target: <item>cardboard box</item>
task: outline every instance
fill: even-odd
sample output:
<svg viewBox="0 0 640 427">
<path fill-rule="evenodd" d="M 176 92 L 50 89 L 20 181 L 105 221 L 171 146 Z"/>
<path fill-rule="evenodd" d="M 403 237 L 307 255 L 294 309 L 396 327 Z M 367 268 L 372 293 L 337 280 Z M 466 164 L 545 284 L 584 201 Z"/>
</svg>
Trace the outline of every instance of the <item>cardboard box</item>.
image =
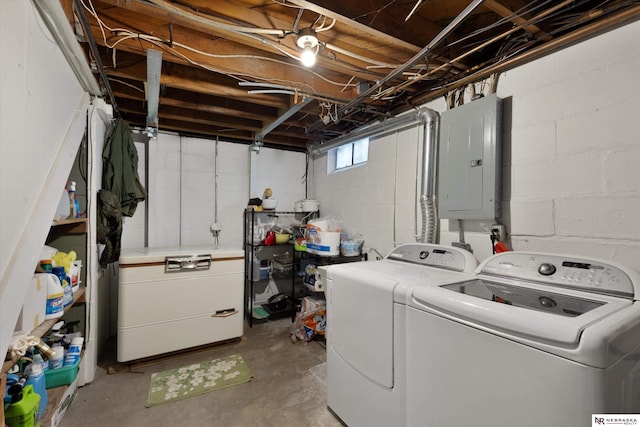
<svg viewBox="0 0 640 427">
<path fill-rule="evenodd" d="M 52 393 L 55 400 L 55 407 L 51 416 L 51 420 L 48 426 L 53 427 L 58 427 L 62 420 L 68 408 L 77 396 L 78 381 L 77 378 L 64 390 L 63 386 L 59 388 L 65 392 L 62 395 L 58 397 L 55 392 L 51 393 L 48 389 L 49 397 L 49 403 L 51 406 Z M 47 427 L 46 422 L 41 427 Z M 54 390 L 59 390 L 57 389 L 51 389 Z"/>
<path fill-rule="evenodd" d="M 302 300 L 301 313 L 306 314 L 310 313 L 316 310 L 326 309 L 326 302 L 324 299 L 306 296 Z"/>
</svg>

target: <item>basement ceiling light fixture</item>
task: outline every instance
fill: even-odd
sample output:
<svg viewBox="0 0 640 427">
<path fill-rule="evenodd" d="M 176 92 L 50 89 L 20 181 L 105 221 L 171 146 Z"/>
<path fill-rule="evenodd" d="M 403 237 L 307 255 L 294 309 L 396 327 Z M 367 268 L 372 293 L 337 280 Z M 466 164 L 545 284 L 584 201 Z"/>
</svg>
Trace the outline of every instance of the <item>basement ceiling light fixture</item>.
<svg viewBox="0 0 640 427">
<path fill-rule="evenodd" d="M 304 28 L 298 33 L 298 37 L 296 43 L 298 47 L 302 50 L 300 59 L 303 65 L 307 67 L 311 67 L 315 64 L 316 58 L 317 53 L 319 48 L 319 42 L 315 31 L 311 28 Z"/>
</svg>

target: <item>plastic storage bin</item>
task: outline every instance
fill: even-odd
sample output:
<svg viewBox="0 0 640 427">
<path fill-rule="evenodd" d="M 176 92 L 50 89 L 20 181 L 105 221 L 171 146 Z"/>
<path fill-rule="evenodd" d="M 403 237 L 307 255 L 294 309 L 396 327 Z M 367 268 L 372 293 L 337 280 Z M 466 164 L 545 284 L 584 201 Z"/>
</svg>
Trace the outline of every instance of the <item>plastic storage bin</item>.
<svg viewBox="0 0 640 427">
<path fill-rule="evenodd" d="M 79 370 L 79 366 L 80 360 L 79 358 L 75 364 L 56 369 L 49 369 L 45 371 L 46 385 L 46 389 L 49 389 L 65 385 L 71 384 L 75 379 Z"/>
</svg>

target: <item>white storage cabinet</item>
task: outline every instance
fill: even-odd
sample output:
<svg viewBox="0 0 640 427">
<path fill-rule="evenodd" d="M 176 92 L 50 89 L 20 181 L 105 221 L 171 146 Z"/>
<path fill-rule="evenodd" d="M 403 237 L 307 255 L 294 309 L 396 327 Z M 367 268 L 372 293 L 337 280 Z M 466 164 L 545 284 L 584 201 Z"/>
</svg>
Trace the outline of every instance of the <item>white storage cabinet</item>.
<svg viewBox="0 0 640 427">
<path fill-rule="evenodd" d="M 147 248 L 122 250 L 119 265 L 118 329 L 117 338 L 117 361 L 124 362 L 239 337 L 243 335 L 243 280 L 244 254 L 242 250 L 214 250 L 210 248 Z"/>
</svg>

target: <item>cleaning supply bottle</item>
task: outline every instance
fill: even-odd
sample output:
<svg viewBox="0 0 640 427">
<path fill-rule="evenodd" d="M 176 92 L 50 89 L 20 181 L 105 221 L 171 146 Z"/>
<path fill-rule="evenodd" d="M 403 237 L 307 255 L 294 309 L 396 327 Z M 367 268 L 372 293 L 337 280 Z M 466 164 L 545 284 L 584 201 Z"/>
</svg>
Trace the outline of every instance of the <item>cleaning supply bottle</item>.
<svg viewBox="0 0 640 427">
<path fill-rule="evenodd" d="M 5 411 L 5 422 L 8 427 L 40 427 L 40 396 L 34 390 L 33 385 L 26 385 L 22 387 L 16 384 L 10 388 L 9 392 L 12 396 L 11 403 Z"/>
<path fill-rule="evenodd" d="M 73 302 L 73 292 L 69 277 L 67 275 L 63 266 L 57 266 L 53 268 L 53 274 L 58 277 L 64 293 L 64 307 L 70 306 Z"/>
<path fill-rule="evenodd" d="M 47 370 L 48 368 L 48 361 L 45 361 L 41 353 L 35 353 L 33 357 L 34 363 L 35 364 L 39 365 L 43 371 L 43 372 Z"/>
<path fill-rule="evenodd" d="M 75 365 L 79 361 L 83 345 L 84 339 L 83 337 L 74 337 L 72 340 L 67 353 L 64 360 L 64 366 L 70 366 Z"/>
<path fill-rule="evenodd" d="M 64 358 L 65 356 L 64 351 L 64 347 L 60 345 L 56 345 L 52 347 L 53 353 L 52 357 L 49 360 L 49 369 L 53 370 L 62 368 L 64 364 Z"/>
<path fill-rule="evenodd" d="M 49 320 L 62 317 L 64 313 L 64 290 L 61 285 L 58 277 L 52 274 L 46 274 L 47 288 L 47 295 L 45 313 L 45 319 Z"/>
<path fill-rule="evenodd" d="M 52 273 L 52 265 L 53 261 L 50 259 L 44 259 L 39 261 L 40 266 L 44 272 L 48 273 Z"/>
<path fill-rule="evenodd" d="M 45 412 L 48 401 L 48 397 L 46 387 L 45 373 L 39 364 L 33 363 L 26 366 L 24 372 L 28 377 L 26 384 L 28 385 L 32 385 L 34 390 L 40 397 L 40 402 L 39 413 L 41 419 Z"/>
<path fill-rule="evenodd" d="M 78 218 L 80 217 L 80 207 L 79 200 L 77 196 L 77 192 L 76 194 L 74 194 L 75 212 L 75 217 Z"/>
<path fill-rule="evenodd" d="M 75 181 L 71 181 L 68 194 L 69 195 L 70 213 L 69 218 L 78 218 L 78 211 L 77 209 L 78 205 L 76 197 L 76 183 Z"/>
</svg>

